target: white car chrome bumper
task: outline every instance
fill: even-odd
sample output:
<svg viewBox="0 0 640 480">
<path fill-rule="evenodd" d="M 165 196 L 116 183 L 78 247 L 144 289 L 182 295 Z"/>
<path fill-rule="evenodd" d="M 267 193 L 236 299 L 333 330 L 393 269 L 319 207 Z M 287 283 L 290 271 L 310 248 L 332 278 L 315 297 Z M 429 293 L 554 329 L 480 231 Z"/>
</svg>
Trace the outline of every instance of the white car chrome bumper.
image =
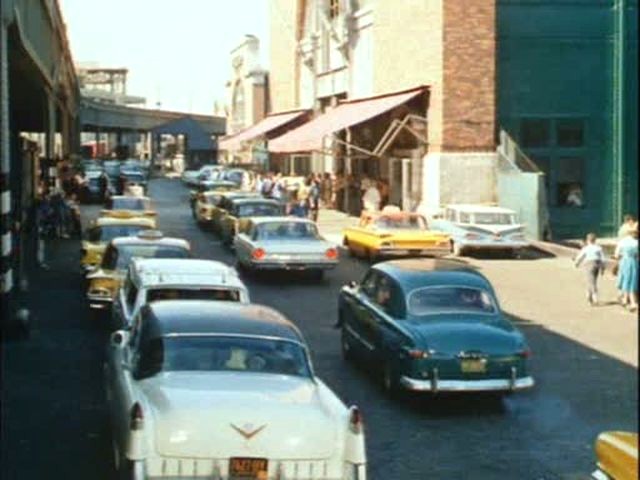
<svg viewBox="0 0 640 480">
<path fill-rule="evenodd" d="M 416 379 L 405 376 L 400 377 L 400 383 L 404 388 L 414 391 L 424 391 L 437 392 L 441 391 L 454 392 L 513 391 L 527 389 L 533 387 L 535 383 L 532 377 L 529 376 L 520 378 L 510 379 L 465 380 L 441 380 L 436 377 L 428 380 Z"/>
</svg>

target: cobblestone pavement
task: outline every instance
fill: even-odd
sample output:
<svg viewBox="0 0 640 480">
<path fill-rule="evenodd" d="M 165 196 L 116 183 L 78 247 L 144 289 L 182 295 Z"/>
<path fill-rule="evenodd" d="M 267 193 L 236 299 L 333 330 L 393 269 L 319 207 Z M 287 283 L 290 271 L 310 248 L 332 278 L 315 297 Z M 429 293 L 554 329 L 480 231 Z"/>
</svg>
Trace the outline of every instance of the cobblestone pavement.
<svg viewBox="0 0 640 480">
<path fill-rule="evenodd" d="M 370 480 L 479 479 L 548 480 L 586 479 L 594 464 L 593 440 L 604 429 L 637 430 L 637 318 L 615 306 L 589 308 L 581 293 L 582 277 L 566 259 L 541 258 L 524 260 L 470 259 L 493 281 L 504 308 L 527 336 L 533 351 L 532 372 L 538 382 L 534 390 L 507 397 L 502 403 L 476 396 L 413 396 L 395 402 L 384 396 L 371 373 L 344 363 L 339 354 L 338 333 L 330 327 L 335 322 L 337 293 L 343 284 L 361 277 L 368 265 L 345 256 L 338 267 L 320 285 L 297 275 L 256 276 L 245 279 L 254 301 L 274 306 L 299 325 L 311 347 L 317 373 L 348 403 L 360 404 L 365 416 Z M 31 338 L 22 342 L 8 342 L 3 345 L 2 436 L 2 479 L 106 479 L 112 477 L 111 451 L 100 368 L 108 332 L 89 317 L 79 270 L 79 241 L 62 239 L 49 245 L 51 271 L 39 273 L 31 300 L 35 317 Z M 198 229 L 191 218 L 187 201 L 188 192 L 177 179 L 153 180 L 149 189 L 159 212 L 159 225 L 166 234 L 189 238 L 197 255 L 233 263 L 234 258 L 211 233 Z M 613 298 L 611 280 L 605 277 L 603 298 Z M 96 215 L 100 207 L 85 207 L 84 216 Z"/>
</svg>

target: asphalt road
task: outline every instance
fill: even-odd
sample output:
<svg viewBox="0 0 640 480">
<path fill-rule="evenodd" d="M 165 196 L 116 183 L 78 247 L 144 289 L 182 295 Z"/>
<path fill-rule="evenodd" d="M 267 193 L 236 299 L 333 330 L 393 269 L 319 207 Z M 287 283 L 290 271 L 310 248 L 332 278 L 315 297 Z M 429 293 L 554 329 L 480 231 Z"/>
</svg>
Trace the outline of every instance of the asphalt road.
<svg viewBox="0 0 640 480">
<path fill-rule="evenodd" d="M 273 306 L 298 324 L 311 347 L 316 373 L 347 403 L 360 405 L 365 418 L 370 480 L 477 479 L 545 480 L 586 478 L 594 466 L 593 441 L 600 431 L 614 429 L 638 431 L 637 404 L 637 369 L 522 319 L 514 318 L 527 337 L 534 352 L 531 370 L 537 381 L 535 390 L 512 395 L 501 402 L 477 396 L 412 396 L 398 400 L 388 399 L 381 391 L 371 368 L 348 365 L 340 357 L 338 331 L 334 330 L 338 290 L 350 280 L 360 280 L 368 265 L 345 256 L 339 267 L 318 284 L 299 275 L 263 275 L 244 278 L 254 302 Z M 3 344 L 2 373 L 2 479 L 106 479 L 112 476 L 111 450 L 100 367 L 108 333 L 90 320 L 79 269 L 79 241 L 61 239 L 50 244 L 48 261 L 52 269 L 31 280 L 35 288 L 31 300 L 35 316 L 30 340 Z M 234 263 L 234 258 L 211 233 L 200 230 L 192 220 L 188 205 L 188 190 L 177 180 L 162 179 L 151 181 L 150 192 L 159 213 L 159 226 L 166 234 L 188 238 L 197 256 Z M 85 207 L 84 216 L 96 215 L 99 207 Z"/>
</svg>

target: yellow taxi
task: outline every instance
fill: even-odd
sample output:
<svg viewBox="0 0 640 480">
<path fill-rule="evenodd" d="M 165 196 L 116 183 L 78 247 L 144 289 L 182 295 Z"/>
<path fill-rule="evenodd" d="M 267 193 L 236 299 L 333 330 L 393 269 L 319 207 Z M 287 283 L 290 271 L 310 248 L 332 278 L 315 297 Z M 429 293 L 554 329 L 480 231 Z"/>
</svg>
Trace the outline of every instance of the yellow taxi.
<svg viewBox="0 0 640 480">
<path fill-rule="evenodd" d="M 201 193 L 196 200 L 194 210 L 196 222 L 202 226 L 219 227 L 219 221 L 226 209 L 228 209 L 232 200 L 238 198 L 257 198 L 262 196 L 256 192 L 241 191 L 239 190 L 233 190 L 231 191 L 209 191 Z"/>
<path fill-rule="evenodd" d="M 617 431 L 608 431 L 600 434 L 597 438 L 595 444 L 595 450 L 597 461 L 597 468 L 592 474 L 592 478 L 596 480 L 638 480 L 638 434 L 636 433 Z"/>
<path fill-rule="evenodd" d="M 120 196 L 111 196 L 107 202 L 106 208 L 100 211 L 100 217 L 123 218 L 144 217 L 151 218 L 154 223 L 154 228 L 156 228 L 156 218 L 157 214 L 153 209 L 149 197 L 130 196 L 122 195 Z"/>
<path fill-rule="evenodd" d="M 130 261 L 133 257 L 140 258 L 192 258 L 190 243 L 183 239 L 166 237 L 160 232 L 156 230 L 145 230 L 132 237 L 118 237 L 111 240 L 106 248 L 100 267 L 87 276 L 87 298 L 90 308 L 95 311 L 109 308 L 112 304 L 123 280 Z"/>
<path fill-rule="evenodd" d="M 100 217 L 91 223 L 86 232 L 86 236 L 82 243 L 82 251 L 81 266 L 85 272 L 93 270 L 101 263 L 103 255 L 108 243 L 113 239 L 117 237 L 126 237 L 135 235 L 141 231 L 155 228 L 155 223 L 153 219 L 145 217 L 122 218 L 104 217 Z"/>
<path fill-rule="evenodd" d="M 426 220 L 421 214 L 403 211 L 394 206 L 387 206 L 381 211 L 363 211 L 358 224 L 343 231 L 343 243 L 352 255 L 366 257 L 372 262 L 381 257 L 392 256 L 437 256 L 449 254 L 450 248 L 450 237 L 446 233 L 435 231 L 430 231 Z"/>
</svg>

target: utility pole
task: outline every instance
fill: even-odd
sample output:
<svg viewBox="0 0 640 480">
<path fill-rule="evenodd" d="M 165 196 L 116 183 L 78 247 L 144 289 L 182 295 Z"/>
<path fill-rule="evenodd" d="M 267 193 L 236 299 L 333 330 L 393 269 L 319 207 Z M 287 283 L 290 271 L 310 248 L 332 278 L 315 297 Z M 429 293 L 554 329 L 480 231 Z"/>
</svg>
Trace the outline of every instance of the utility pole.
<svg viewBox="0 0 640 480">
<path fill-rule="evenodd" d="M 613 143 L 613 216 L 612 222 L 613 228 L 620 222 L 623 215 L 628 186 L 625 177 L 625 132 L 625 80 L 626 18 L 626 0 L 616 0 L 613 12 L 613 70 L 612 74 L 613 94 L 613 133 L 612 137 Z"/>
</svg>

